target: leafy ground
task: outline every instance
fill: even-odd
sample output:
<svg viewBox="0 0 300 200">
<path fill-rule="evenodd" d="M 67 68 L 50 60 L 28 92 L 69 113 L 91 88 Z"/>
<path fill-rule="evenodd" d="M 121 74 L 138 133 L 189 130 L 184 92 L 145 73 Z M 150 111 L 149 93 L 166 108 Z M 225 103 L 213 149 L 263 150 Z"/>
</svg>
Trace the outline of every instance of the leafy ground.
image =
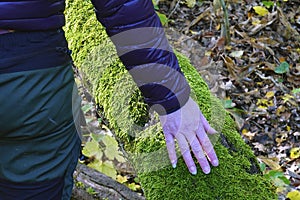
<svg viewBox="0 0 300 200">
<path fill-rule="evenodd" d="M 212 92 L 222 99 L 226 108 L 232 115 L 240 132 L 244 139 L 251 147 L 261 162 L 261 166 L 266 176 L 270 177 L 278 187 L 279 199 L 300 200 L 300 194 L 295 192 L 300 190 L 300 109 L 299 105 L 300 101 L 300 13 L 299 0 L 278 2 L 243 1 L 233 0 L 226 3 L 228 9 L 229 27 L 232 42 L 226 43 L 222 29 L 224 17 L 220 4 L 211 1 L 177 0 L 159 0 L 154 2 L 163 22 L 167 28 L 166 31 L 173 46 L 189 57 L 208 84 Z M 83 108 L 88 126 L 84 126 L 84 133 L 87 148 L 84 149 L 84 153 L 97 160 L 98 168 L 119 181 L 124 183 L 134 190 L 141 192 L 133 171 L 120 156 L 116 144 L 111 138 L 111 132 L 97 114 L 91 98 L 85 88 L 80 87 L 83 98 Z M 98 149 L 102 149 L 103 153 L 94 154 Z M 111 150 L 107 151 L 106 146 L 114 146 Z"/>
<path fill-rule="evenodd" d="M 156 7 L 167 27 L 184 34 L 186 38 L 174 33 L 170 38 L 174 47 L 184 48 L 183 52 L 188 56 L 207 82 L 213 93 L 223 100 L 225 106 L 235 119 L 237 126 L 246 142 L 250 145 L 260 161 L 266 175 L 273 179 L 278 188 L 280 198 L 284 200 L 288 191 L 300 190 L 300 139 L 300 34 L 300 1 L 263 1 L 242 1 L 234 0 L 226 3 L 228 10 L 229 28 L 231 42 L 226 43 L 223 25 L 224 14 L 218 0 L 213 2 L 209 1 L 180 1 L 176 0 L 170 1 L 156 1 Z M 300 200 L 300 194 L 297 198 L 293 195 L 290 199 Z"/>
</svg>

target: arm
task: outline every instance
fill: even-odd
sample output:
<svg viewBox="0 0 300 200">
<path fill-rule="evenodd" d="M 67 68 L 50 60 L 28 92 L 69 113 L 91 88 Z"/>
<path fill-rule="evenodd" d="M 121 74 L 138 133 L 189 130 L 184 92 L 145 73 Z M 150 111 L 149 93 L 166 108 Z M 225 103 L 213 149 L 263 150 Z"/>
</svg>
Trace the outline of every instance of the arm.
<svg viewBox="0 0 300 200">
<path fill-rule="evenodd" d="M 206 132 L 214 132 L 201 113 L 198 106 L 190 97 L 190 88 L 184 76 L 181 71 L 176 57 L 168 43 L 159 19 L 154 10 L 151 0 L 92 0 L 96 10 L 97 19 L 105 26 L 107 32 L 117 49 L 118 55 L 140 89 L 146 101 L 160 116 L 161 121 L 171 162 L 175 168 L 177 161 L 175 150 L 175 138 L 178 143 L 187 166 L 192 174 L 196 174 L 196 169 L 190 151 L 190 147 L 205 173 L 209 173 L 209 164 L 204 154 L 206 153 L 214 165 L 217 166 L 217 159 L 211 143 L 208 139 Z"/>
<path fill-rule="evenodd" d="M 170 113 L 176 111 L 186 103 L 189 97 L 190 92 L 190 88 L 181 72 L 175 55 L 170 47 L 166 38 L 160 21 L 154 10 L 151 0 L 92 0 L 96 10 L 97 18 L 106 28 L 108 34 L 115 45 L 119 56 L 141 91 L 147 103 L 151 106 L 160 114 Z"/>
</svg>

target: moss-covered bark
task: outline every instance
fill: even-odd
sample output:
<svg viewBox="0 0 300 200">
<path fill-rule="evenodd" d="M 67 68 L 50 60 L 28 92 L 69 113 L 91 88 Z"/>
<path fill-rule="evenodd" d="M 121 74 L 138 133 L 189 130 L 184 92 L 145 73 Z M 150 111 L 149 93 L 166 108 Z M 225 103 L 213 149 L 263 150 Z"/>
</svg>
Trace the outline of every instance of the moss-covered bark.
<svg viewBox="0 0 300 200">
<path fill-rule="evenodd" d="M 173 169 L 169 164 L 163 135 L 155 114 L 148 114 L 147 107 L 143 102 L 140 93 L 123 66 L 116 56 L 113 46 L 107 38 L 104 28 L 96 20 L 92 6 L 88 1 L 78 0 L 69 0 L 66 14 L 67 18 L 67 24 L 65 28 L 70 47 L 72 50 L 75 63 L 84 72 L 86 80 L 97 102 L 103 109 L 106 116 L 132 161 L 137 171 L 147 199 L 161 200 L 172 199 L 188 200 L 201 199 L 209 200 L 222 199 L 228 200 L 235 199 L 246 200 L 277 199 L 273 186 L 259 174 L 253 174 L 257 167 L 256 159 L 250 149 L 243 141 L 237 132 L 233 121 L 216 98 L 212 97 L 205 83 L 194 68 L 185 57 L 178 54 L 179 63 L 192 88 L 194 98 L 199 104 L 202 111 L 215 129 L 222 133 L 211 138 L 220 160 L 220 166 L 212 169 L 211 174 L 207 175 L 202 174 L 199 168 L 196 176 L 190 175 L 182 159 L 179 160 L 177 168 Z"/>
</svg>

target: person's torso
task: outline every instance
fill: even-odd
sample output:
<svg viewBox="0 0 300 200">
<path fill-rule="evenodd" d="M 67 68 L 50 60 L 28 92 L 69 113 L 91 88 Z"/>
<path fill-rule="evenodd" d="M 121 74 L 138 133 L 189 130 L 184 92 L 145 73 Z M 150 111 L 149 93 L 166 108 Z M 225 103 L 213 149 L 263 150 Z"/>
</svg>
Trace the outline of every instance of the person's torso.
<svg viewBox="0 0 300 200">
<path fill-rule="evenodd" d="M 21 31 L 38 31 L 56 29 L 61 28 L 65 23 L 65 18 L 63 13 L 65 8 L 65 0 L 12 0 L 0 0 L 0 29 L 7 29 Z"/>
</svg>

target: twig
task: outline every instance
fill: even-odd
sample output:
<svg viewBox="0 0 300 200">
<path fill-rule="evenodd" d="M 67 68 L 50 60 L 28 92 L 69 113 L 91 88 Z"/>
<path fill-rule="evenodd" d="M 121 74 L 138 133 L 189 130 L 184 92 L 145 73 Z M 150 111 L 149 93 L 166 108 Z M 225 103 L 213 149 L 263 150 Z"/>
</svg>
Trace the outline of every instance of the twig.
<svg viewBox="0 0 300 200">
<path fill-rule="evenodd" d="M 226 29 L 222 31 L 222 32 L 224 31 L 225 33 L 226 44 L 229 44 L 231 39 L 230 36 L 230 28 L 229 24 L 228 13 L 224 0 L 219 0 L 221 4 L 224 14 L 224 25 L 225 23 L 224 29 Z"/>
<path fill-rule="evenodd" d="M 299 46 L 300 40 L 300 35 L 291 25 L 288 21 L 286 17 L 281 9 L 282 8 L 277 7 L 277 9 L 279 13 L 280 18 L 279 16 L 280 21 L 284 26 L 284 28 L 285 26 L 287 30 L 291 32 L 291 36 L 293 36 L 296 40 L 296 41 Z"/>
<path fill-rule="evenodd" d="M 177 0 L 177 2 L 174 8 L 170 13 L 167 18 L 169 19 L 175 11 L 179 5 L 179 4 L 181 0 Z"/>
<path fill-rule="evenodd" d="M 279 84 L 275 81 L 273 77 L 267 76 L 269 77 L 266 77 L 262 74 L 260 72 L 256 71 L 255 74 L 257 75 L 262 79 L 267 80 L 271 80 L 276 86 L 280 88 L 283 92 L 288 93 L 288 91 L 284 88 L 283 87 L 283 86 Z"/>
<path fill-rule="evenodd" d="M 188 26 L 187 28 L 186 26 L 186 30 L 184 30 L 185 33 L 189 33 L 188 32 L 190 28 L 191 27 L 198 23 L 198 22 L 210 13 L 210 9 L 208 6 L 208 8 L 193 20 L 191 22 Z"/>
</svg>

